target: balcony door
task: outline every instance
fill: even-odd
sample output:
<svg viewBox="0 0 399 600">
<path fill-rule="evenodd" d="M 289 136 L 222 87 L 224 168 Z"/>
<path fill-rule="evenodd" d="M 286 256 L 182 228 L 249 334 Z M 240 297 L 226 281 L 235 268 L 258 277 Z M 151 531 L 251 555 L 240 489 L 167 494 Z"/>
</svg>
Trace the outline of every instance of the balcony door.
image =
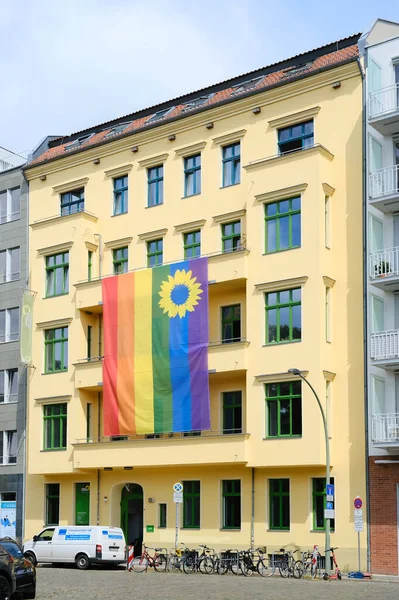
<svg viewBox="0 0 399 600">
<path fill-rule="evenodd" d="M 371 215 L 370 220 L 370 250 L 373 252 L 381 251 L 384 247 L 383 236 L 383 222 Z"/>
<path fill-rule="evenodd" d="M 371 332 L 374 333 L 384 331 L 384 300 L 376 296 L 372 296 L 372 304 L 371 327 Z"/>
</svg>

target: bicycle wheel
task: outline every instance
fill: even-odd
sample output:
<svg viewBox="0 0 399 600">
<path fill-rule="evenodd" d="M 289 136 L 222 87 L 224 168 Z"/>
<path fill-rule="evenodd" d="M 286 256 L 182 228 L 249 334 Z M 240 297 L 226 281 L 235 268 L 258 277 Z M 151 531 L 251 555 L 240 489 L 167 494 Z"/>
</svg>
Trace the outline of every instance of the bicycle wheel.
<svg viewBox="0 0 399 600">
<path fill-rule="evenodd" d="M 194 559 L 190 558 L 191 557 L 187 557 L 183 559 L 183 570 L 185 574 L 190 574 L 194 571 L 195 563 Z"/>
<path fill-rule="evenodd" d="M 293 574 L 294 578 L 299 579 L 303 576 L 304 572 L 304 566 L 302 561 L 300 560 L 298 560 L 294 563 L 293 568 Z"/>
<path fill-rule="evenodd" d="M 257 570 L 259 574 L 263 577 L 269 577 L 273 575 L 274 571 L 275 570 L 271 568 L 270 563 L 268 565 L 268 560 L 265 558 L 260 558 L 257 564 Z"/>
<path fill-rule="evenodd" d="M 253 561 L 246 560 L 242 560 L 240 563 L 240 568 L 242 573 L 245 577 L 249 577 L 252 576 L 253 572 L 252 564 L 250 563 Z"/>
<path fill-rule="evenodd" d="M 181 568 L 181 558 L 176 555 L 170 555 L 168 563 L 169 570 L 173 572 L 178 572 Z"/>
<path fill-rule="evenodd" d="M 132 569 L 134 572 L 141 573 L 147 571 L 149 564 L 149 560 L 145 557 L 140 556 L 138 557 L 133 558 L 132 565 Z"/>
<path fill-rule="evenodd" d="M 155 571 L 160 572 L 165 572 L 167 565 L 167 560 L 165 555 L 161 554 L 154 557 L 154 567 Z"/>
<path fill-rule="evenodd" d="M 202 558 L 201 558 L 199 562 L 199 571 L 204 574 L 212 574 L 214 570 L 214 564 L 213 560 L 210 556 L 206 556 Z"/>
<path fill-rule="evenodd" d="M 224 575 L 228 570 L 228 566 L 225 559 L 218 559 L 216 565 L 216 570 L 219 575 Z"/>
<path fill-rule="evenodd" d="M 290 573 L 290 568 L 289 570 L 288 562 L 283 562 L 279 568 L 279 570 L 280 576 L 284 578 L 288 578 Z"/>
</svg>

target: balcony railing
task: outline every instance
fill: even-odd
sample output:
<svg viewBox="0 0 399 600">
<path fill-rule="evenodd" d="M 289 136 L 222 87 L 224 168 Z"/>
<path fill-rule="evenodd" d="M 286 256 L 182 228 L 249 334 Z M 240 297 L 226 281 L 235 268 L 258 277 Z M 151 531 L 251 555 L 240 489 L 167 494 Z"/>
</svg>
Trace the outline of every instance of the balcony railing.
<svg viewBox="0 0 399 600">
<path fill-rule="evenodd" d="M 381 197 L 394 195 L 399 193 L 399 165 L 395 165 L 374 171 L 369 174 L 369 195 L 371 199 L 375 199 Z"/>
<path fill-rule="evenodd" d="M 399 247 L 394 247 L 376 251 L 371 253 L 369 259 L 369 276 L 372 281 L 382 277 L 393 276 L 399 276 Z"/>
<path fill-rule="evenodd" d="M 181 438 L 188 439 L 208 438 L 221 437 L 228 437 L 232 435 L 249 435 L 243 428 L 238 427 L 234 429 L 212 430 L 180 432 L 176 433 L 150 434 L 136 435 L 122 435 L 75 439 L 75 443 L 76 445 L 91 443 L 109 443 L 116 444 L 119 442 L 137 442 L 145 440 L 164 439 L 162 440 L 172 439 L 176 440 Z"/>
<path fill-rule="evenodd" d="M 399 330 L 390 330 L 374 333 L 371 334 L 371 358 L 374 360 L 384 360 L 399 359 Z"/>
<path fill-rule="evenodd" d="M 388 113 L 397 111 L 399 106 L 398 98 L 399 94 L 399 82 L 376 91 L 369 93 L 369 117 L 370 119 L 382 116 Z"/>
<path fill-rule="evenodd" d="M 372 420 L 372 441 L 375 443 L 399 443 L 399 413 L 387 413 L 385 414 L 373 415 Z"/>
</svg>

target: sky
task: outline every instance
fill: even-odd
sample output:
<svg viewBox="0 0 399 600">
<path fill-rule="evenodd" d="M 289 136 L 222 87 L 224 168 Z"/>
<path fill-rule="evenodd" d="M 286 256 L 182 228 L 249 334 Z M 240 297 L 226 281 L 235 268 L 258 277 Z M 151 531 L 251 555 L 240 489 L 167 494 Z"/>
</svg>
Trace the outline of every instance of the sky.
<svg viewBox="0 0 399 600">
<path fill-rule="evenodd" d="M 397 0 L 381 0 L 367 3 L 363 0 L 335 0 L 329 3 L 318 0 L 168 0 L 0 0 L 0 68 L 1 76 L 0 111 L 0 145 L 17 153 L 27 153 L 46 135 L 66 135 L 247 72 L 368 29 L 377 17 L 399 22 L 399 4 Z"/>
</svg>

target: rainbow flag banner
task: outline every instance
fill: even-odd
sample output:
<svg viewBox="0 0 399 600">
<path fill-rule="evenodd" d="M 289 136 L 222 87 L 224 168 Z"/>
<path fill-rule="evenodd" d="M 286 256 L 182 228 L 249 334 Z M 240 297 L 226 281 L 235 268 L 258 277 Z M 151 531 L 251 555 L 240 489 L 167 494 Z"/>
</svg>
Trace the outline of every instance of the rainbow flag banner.
<svg viewBox="0 0 399 600">
<path fill-rule="evenodd" d="M 106 278 L 103 283 L 104 358 L 103 365 L 104 417 L 104 434 L 108 436 L 192 431 L 210 429 L 208 366 L 208 258 L 199 258 L 178 263 Z"/>
</svg>

